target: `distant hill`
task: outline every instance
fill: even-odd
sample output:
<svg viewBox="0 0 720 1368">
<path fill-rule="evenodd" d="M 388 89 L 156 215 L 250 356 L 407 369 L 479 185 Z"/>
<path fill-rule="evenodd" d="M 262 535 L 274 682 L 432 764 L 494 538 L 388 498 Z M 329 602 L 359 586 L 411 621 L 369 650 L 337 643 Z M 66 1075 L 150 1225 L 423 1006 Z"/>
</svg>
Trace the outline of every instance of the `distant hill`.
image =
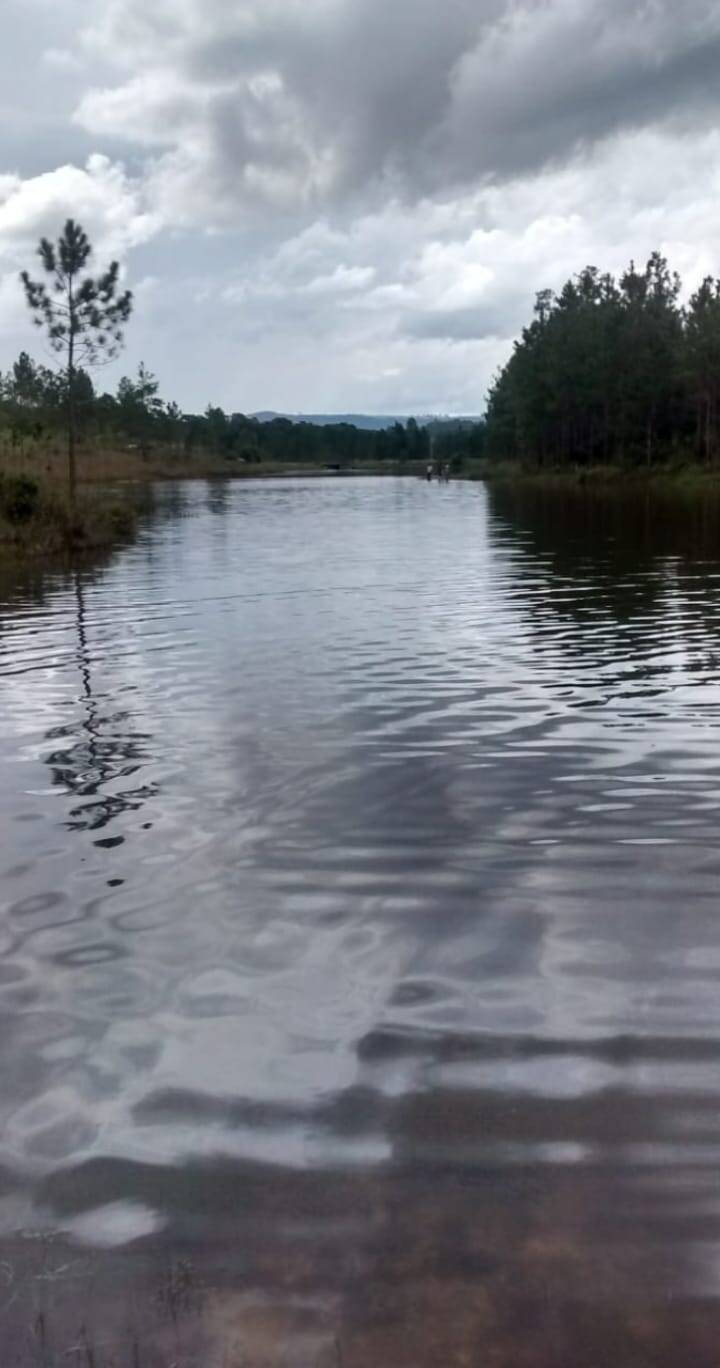
<svg viewBox="0 0 720 1368">
<path fill-rule="evenodd" d="M 477 422 L 478 418 L 448 418 L 442 415 L 375 415 L 344 413 L 340 414 L 293 414 L 270 411 L 261 411 L 250 415 L 261 422 L 269 422 L 281 418 L 287 419 L 294 423 L 304 422 L 318 426 L 345 424 L 364 430 L 381 430 L 391 428 L 397 421 L 405 425 L 411 416 L 416 417 L 419 424 L 424 425 L 449 422 L 457 423 L 468 422 Z"/>
</svg>

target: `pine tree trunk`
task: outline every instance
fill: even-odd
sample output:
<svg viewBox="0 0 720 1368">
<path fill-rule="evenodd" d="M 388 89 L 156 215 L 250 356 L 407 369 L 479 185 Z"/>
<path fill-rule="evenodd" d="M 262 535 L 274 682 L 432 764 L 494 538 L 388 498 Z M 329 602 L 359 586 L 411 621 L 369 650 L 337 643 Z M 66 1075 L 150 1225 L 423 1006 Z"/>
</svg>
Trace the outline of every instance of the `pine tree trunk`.
<svg viewBox="0 0 720 1368">
<path fill-rule="evenodd" d="M 71 385 L 68 397 L 68 443 L 67 447 L 68 459 L 68 485 L 70 502 L 73 506 L 76 501 L 77 482 L 76 459 L 76 423 L 74 401 Z"/>
<path fill-rule="evenodd" d="M 77 480 L 76 463 L 76 419 L 75 396 L 75 323 L 73 290 L 71 281 L 68 287 L 68 304 L 70 321 L 68 342 L 67 365 L 67 421 L 68 487 L 70 504 L 74 508 L 76 501 Z"/>
</svg>

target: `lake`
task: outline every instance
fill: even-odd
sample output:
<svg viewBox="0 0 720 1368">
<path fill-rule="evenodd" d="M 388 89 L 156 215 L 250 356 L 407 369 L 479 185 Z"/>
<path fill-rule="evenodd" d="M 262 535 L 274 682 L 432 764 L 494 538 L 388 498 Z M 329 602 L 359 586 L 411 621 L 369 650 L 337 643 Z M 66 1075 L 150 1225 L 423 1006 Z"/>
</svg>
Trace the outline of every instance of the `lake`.
<svg viewBox="0 0 720 1368">
<path fill-rule="evenodd" d="M 720 511 L 710 503 L 523 492 L 412 479 L 324 479 L 159 486 L 136 541 L 104 565 L 73 570 L 0 569 L 0 1307 L 15 1362 L 53 1366 L 81 1322 L 109 1336 L 95 1363 L 140 1364 L 135 1333 L 155 1336 L 153 1352 L 204 1364 L 531 1368 L 716 1365 L 720 1318 Z M 153 1328 L 148 1289 L 156 1278 L 164 1325 Z"/>
</svg>

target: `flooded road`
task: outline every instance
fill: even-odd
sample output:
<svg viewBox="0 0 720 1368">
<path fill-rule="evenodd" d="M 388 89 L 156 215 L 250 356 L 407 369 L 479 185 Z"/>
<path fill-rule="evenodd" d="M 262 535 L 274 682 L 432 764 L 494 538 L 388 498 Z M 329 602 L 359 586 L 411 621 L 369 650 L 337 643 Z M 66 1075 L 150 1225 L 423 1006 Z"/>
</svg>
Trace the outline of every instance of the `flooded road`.
<svg viewBox="0 0 720 1368">
<path fill-rule="evenodd" d="M 167 1266 L 202 1270 L 202 1330 L 171 1317 L 178 1363 L 202 1333 L 205 1365 L 488 1365 L 493 1368 L 717 1365 L 720 1324 L 720 514 L 715 508 L 527 495 L 410 480 L 323 480 L 165 486 L 136 543 L 100 570 L 0 572 L 0 1235 L 0 1308 L 16 1363 L 55 1364 L 39 1330 L 27 1341 L 26 1285 L 81 1323 L 59 1270 L 76 1264 L 122 1336 L 123 1294 Z M 127 1339 L 114 1361 L 135 1365 Z"/>
</svg>

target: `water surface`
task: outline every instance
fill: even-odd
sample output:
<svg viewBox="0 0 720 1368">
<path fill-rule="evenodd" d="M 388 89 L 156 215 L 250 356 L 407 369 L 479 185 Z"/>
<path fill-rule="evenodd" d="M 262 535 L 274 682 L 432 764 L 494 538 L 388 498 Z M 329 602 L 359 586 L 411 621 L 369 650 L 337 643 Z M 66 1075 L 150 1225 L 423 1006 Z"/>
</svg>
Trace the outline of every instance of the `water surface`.
<svg viewBox="0 0 720 1368">
<path fill-rule="evenodd" d="M 344 1364 L 550 1364 L 716 1364 L 720 1278 L 720 922 L 718 918 L 720 783 L 720 517 L 713 507 L 670 508 L 654 501 L 527 496 L 409 480 L 329 480 L 168 485 L 135 544 L 98 570 L 1 572 L 0 590 L 0 1233 L 9 1241 L 51 1231 L 77 1249 L 120 1249 L 126 1270 L 150 1251 L 189 1250 L 226 1298 L 215 1306 L 215 1335 L 257 1337 L 268 1362 L 317 1363 L 332 1345 Z"/>
</svg>

